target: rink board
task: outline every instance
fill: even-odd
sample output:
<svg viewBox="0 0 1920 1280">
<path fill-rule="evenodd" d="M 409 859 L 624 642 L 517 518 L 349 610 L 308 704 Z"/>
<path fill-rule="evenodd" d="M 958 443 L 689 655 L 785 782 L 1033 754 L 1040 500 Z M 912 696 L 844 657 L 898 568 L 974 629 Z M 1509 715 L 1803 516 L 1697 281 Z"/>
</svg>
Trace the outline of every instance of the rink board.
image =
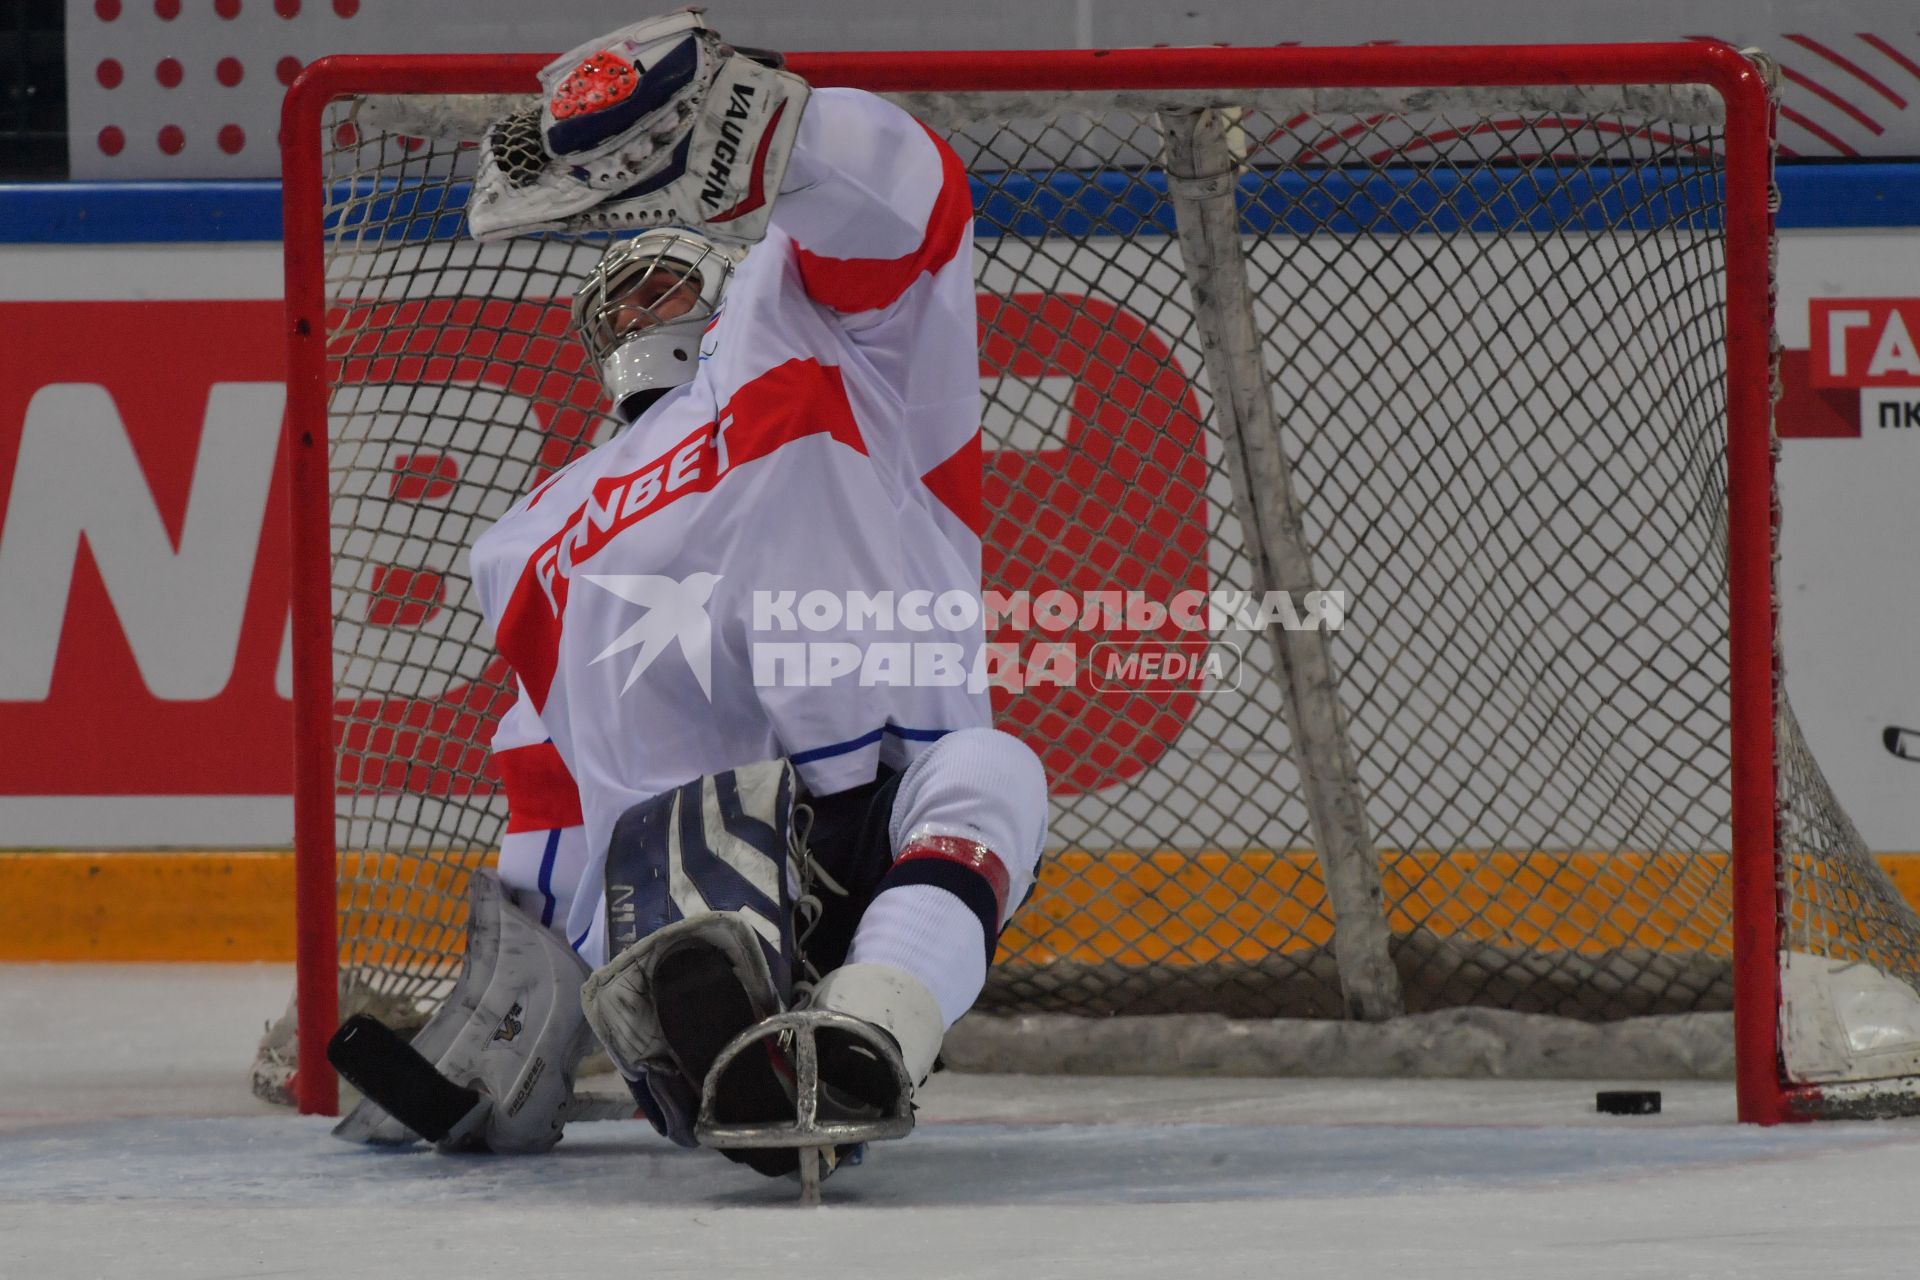
<svg viewBox="0 0 1920 1280">
<path fill-rule="evenodd" d="M 199 601 L 145 588 L 115 597 L 77 556 L 46 698 L 0 698 L 0 726 L 35 749 L 15 752 L 0 774 L 0 843 L 75 848 L 179 846 L 168 853 L 0 855 L 0 957 L 19 959 L 276 959 L 292 955 L 291 858 L 283 853 L 192 852 L 217 847 L 262 848 L 287 838 L 284 663 L 278 494 L 231 484 L 205 487 L 209 502 L 252 501 L 263 537 L 243 571 L 220 579 L 243 604 L 229 633 Z M 1785 652 L 1801 720 L 1841 799 L 1875 847 L 1914 849 L 1913 765 L 1881 749 L 1885 725 L 1920 723 L 1904 640 L 1919 619 L 1906 499 L 1920 466 L 1920 431 L 1880 430 L 1875 388 L 1815 393 L 1803 386 L 1813 301 L 1881 296 L 1920 297 L 1920 266 L 1908 227 L 1920 218 L 1920 166 L 1861 166 L 1840 170 L 1788 169 L 1780 322 L 1789 357 L 1789 402 L 1783 406 Z M 0 249 L 0 310 L 19 302 L 81 334 L 97 335 L 98 308 L 177 308 L 198 317 L 171 360 L 170 395 L 140 399 L 139 370 L 109 344 L 62 340 L 74 367 L 24 362 L 1 374 L 23 416 L 0 420 L 0 470 L 29 403 L 57 386 L 104 386 L 116 402 L 111 460 L 147 485 L 157 517 L 176 530 L 189 504 L 195 447 L 217 426 L 239 439 L 274 438 L 276 418 L 209 396 L 218 386 L 278 384 L 278 253 L 278 188 L 261 184 L 219 195 L 235 243 L 101 246 L 173 220 L 93 218 L 91 233 L 43 236 L 76 244 Z M 1007 959 L 1181 966 L 1327 945 L 1329 929 L 1314 855 L 1287 846 L 1298 817 L 1255 803 L 1270 827 L 1251 843 L 1282 853 L 1064 852 L 1045 873 L 1062 888 L 1014 921 L 1001 954 Z M 1652 888 L 1683 874 L 1664 854 L 1611 855 L 1619 876 L 1595 876 L 1592 855 L 1555 852 L 1440 855 L 1387 851 L 1384 868 L 1390 902 L 1426 906 L 1424 925 L 1550 949 L 1630 944 L 1676 950 L 1721 945 L 1662 928 Z M 189 699 L 152 687 L 146 668 L 188 671 L 175 652 L 231 655 Z M 1920 855 L 1882 855 L 1909 901 L 1920 905 Z M 98 190 L 65 194 L 61 209 L 111 213 Z M 147 653 L 119 640 L 131 612 L 146 618 Z M 134 524 L 89 529 L 89 537 L 131 546 Z M 1696 875 L 1717 880 L 1722 858 L 1696 858 Z M 1138 792 L 1177 822 L 1186 811 Z M 1646 892 L 1608 893 L 1624 877 Z M 1812 231 L 1852 224 L 1894 230 Z M 152 214 L 154 193 L 133 193 Z"/>
<path fill-rule="evenodd" d="M 1307 950 L 1332 944 L 1316 856 L 1311 852 L 1093 854 L 1073 849 L 1052 856 L 1040 875 L 1059 890 L 1017 914 L 1002 939 L 1002 962 L 1185 966 Z M 120 852 L 0 852 L 0 961 L 290 961 L 293 957 L 293 857 L 286 852 Z M 1423 927 L 1439 936 L 1593 954 L 1628 946 L 1678 954 L 1727 954 L 1725 927 L 1700 934 L 1711 912 L 1695 911 L 1688 932 L 1663 913 L 1663 891 L 1721 879 L 1725 855 L 1388 852 L 1381 859 L 1392 928 L 1407 932 L 1417 905 Z M 465 873 L 441 866 L 429 883 L 387 889 L 391 904 L 416 915 L 424 904 L 459 900 Z M 1882 854 L 1878 859 L 1910 904 L 1920 910 L 1920 854 Z M 343 859 L 342 906 L 357 889 L 345 881 L 371 875 L 356 859 Z M 465 922 L 458 907 L 443 921 L 451 943 Z"/>
</svg>

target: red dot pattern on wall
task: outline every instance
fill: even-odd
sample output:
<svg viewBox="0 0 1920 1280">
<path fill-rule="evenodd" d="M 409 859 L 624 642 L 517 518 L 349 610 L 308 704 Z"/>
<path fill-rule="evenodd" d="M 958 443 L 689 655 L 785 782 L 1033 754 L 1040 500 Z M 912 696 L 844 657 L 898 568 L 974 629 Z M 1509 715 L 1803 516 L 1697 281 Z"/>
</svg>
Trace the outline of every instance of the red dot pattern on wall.
<svg viewBox="0 0 1920 1280">
<path fill-rule="evenodd" d="M 185 67 L 177 57 L 161 57 L 154 65 L 155 80 L 164 88 L 173 89 L 185 82 Z M 225 55 L 214 66 L 214 78 L 224 87 L 236 88 L 245 80 L 245 66 L 240 58 Z M 185 151 L 186 130 L 171 122 L 158 129 L 154 141 L 161 152 L 172 157 Z M 246 148 L 246 131 L 239 123 L 226 123 L 219 128 L 215 140 L 222 153 L 237 155 Z M 100 87 L 111 90 L 121 87 L 127 72 L 120 59 L 104 58 L 96 65 L 95 74 Z M 126 149 L 127 139 L 122 127 L 110 124 L 99 130 L 96 140 L 100 153 L 116 157 Z M 280 84 L 291 85 L 304 67 L 301 58 L 289 54 L 276 59 L 273 73 Z M 93 0 L 92 7 L 96 19 L 104 23 L 117 22 L 125 12 L 125 0 Z M 212 11 L 220 20 L 233 21 L 241 16 L 246 0 L 209 0 Z M 152 0 L 152 11 L 158 19 L 168 23 L 181 17 L 184 0 Z M 302 0 L 272 0 L 273 12 L 283 20 L 293 20 L 302 14 Z M 328 0 L 333 13 L 342 20 L 357 17 L 362 0 Z M 349 125 L 336 130 L 336 146 L 358 145 L 358 133 Z M 403 138 L 399 143 L 411 152 L 423 145 L 419 139 Z"/>
</svg>

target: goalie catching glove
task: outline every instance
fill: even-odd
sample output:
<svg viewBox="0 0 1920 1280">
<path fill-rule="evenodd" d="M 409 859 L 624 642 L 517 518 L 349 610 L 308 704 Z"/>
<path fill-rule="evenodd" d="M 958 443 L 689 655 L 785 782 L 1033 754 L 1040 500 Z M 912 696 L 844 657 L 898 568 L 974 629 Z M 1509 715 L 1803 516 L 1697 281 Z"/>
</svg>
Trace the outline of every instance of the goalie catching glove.
<svg viewBox="0 0 1920 1280">
<path fill-rule="evenodd" d="M 809 92 L 806 81 L 730 48 L 709 28 L 696 8 L 633 24 L 564 55 L 541 71 L 541 106 L 507 116 L 488 128 L 467 215 L 471 235 L 481 241 L 541 231 L 636 231 L 665 226 L 698 227 L 717 239 L 752 245 L 764 236 Z"/>
</svg>

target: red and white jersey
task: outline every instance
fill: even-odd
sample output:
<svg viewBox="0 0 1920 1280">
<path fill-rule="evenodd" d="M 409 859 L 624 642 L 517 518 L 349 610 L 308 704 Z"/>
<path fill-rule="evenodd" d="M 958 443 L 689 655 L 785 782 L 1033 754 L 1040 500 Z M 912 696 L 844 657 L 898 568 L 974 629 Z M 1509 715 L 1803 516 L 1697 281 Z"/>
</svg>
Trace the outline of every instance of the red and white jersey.
<svg viewBox="0 0 1920 1280">
<path fill-rule="evenodd" d="M 470 558 L 479 601 L 523 693 L 493 742 L 511 810 L 502 874 L 595 964 L 605 960 L 598 902 L 604 852 L 616 818 L 634 804 L 706 774 L 785 755 L 818 795 L 870 781 L 882 760 L 899 768 L 946 731 L 990 723 L 987 695 L 972 681 L 833 670 L 848 645 L 937 646 L 971 672 L 985 636 L 978 615 L 953 627 L 912 601 L 980 591 L 978 350 L 969 184 L 957 156 L 907 113 L 860 90 L 826 89 L 811 95 L 767 237 L 746 256 L 703 338 L 695 380 L 667 394 L 618 437 L 548 478 L 478 539 Z M 888 598 L 922 626 L 876 633 L 873 618 L 832 604 Z"/>
</svg>

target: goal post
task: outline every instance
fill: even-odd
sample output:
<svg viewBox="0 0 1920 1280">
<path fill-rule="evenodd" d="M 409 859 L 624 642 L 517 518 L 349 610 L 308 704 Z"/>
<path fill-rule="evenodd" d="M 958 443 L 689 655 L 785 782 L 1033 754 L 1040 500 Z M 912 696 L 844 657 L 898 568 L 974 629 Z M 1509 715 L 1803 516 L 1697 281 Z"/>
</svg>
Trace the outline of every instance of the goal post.
<svg viewBox="0 0 1920 1280">
<path fill-rule="evenodd" d="M 1037 687 L 995 694 L 998 721 L 1040 749 L 1054 785 L 1054 846 L 1034 902 L 1011 924 L 982 1007 L 1004 1013 L 1355 1017 L 1475 1006 L 1592 1022 L 1731 1010 L 1743 1120 L 1907 1111 L 1920 1067 L 1920 928 L 1845 819 L 1799 737 L 1781 687 L 1775 562 L 1772 97 L 1764 64 L 1714 42 L 1642 45 L 794 54 L 789 65 L 813 83 L 889 93 L 954 142 L 974 180 L 987 459 L 983 487 L 988 587 L 1089 596 L 1346 592 L 1346 628 L 1182 632 L 1165 621 L 1070 632 L 1088 672 L 1099 644 L 1234 656 L 1234 687 L 1197 675 L 1120 688 Z M 460 883 L 496 845 L 502 814 L 484 748 L 509 683 L 467 598 L 463 548 L 515 496 L 606 435 L 596 386 L 566 334 L 564 301 L 599 245 L 556 235 L 476 249 L 461 236 L 475 122 L 532 93 L 545 55 L 323 58 L 298 77 L 283 106 L 299 969 L 296 1092 L 302 1110 L 332 1112 L 337 1088 L 322 1054 L 343 996 L 425 1006 L 443 989 L 460 952 Z M 1875 1037 L 1907 1014 L 1912 1045 Z"/>
</svg>

